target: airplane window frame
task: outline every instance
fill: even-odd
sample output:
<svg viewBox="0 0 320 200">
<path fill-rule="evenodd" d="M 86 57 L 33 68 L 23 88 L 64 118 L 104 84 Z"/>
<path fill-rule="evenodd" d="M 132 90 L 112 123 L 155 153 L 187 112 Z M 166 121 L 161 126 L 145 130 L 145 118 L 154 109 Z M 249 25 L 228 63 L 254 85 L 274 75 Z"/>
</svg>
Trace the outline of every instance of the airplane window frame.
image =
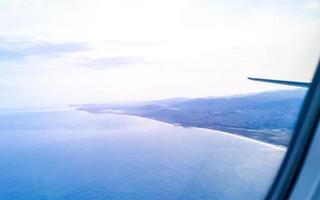
<svg viewBox="0 0 320 200">
<path fill-rule="evenodd" d="M 298 176 L 301 171 L 317 129 L 318 124 L 320 117 L 320 61 L 319 61 L 311 84 L 306 96 L 302 107 L 299 114 L 292 138 L 290 142 L 288 150 L 275 179 L 266 197 L 267 200 L 289 199 L 290 195 L 292 192 L 297 181 Z"/>
</svg>

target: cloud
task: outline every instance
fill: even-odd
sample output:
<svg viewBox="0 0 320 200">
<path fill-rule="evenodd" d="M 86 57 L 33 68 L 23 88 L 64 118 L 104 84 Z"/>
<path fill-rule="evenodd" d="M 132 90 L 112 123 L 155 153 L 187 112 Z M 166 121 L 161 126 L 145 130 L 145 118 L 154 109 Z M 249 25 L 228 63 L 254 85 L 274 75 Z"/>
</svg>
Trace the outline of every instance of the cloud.
<svg viewBox="0 0 320 200">
<path fill-rule="evenodd" d="M 131 46 L 144 47 L 157 46 L 153 43 L 143 42 L 137 42 L 123 41 L 111 40 L 106 42 L 111 45 L 122 46 Z"/>
<path fill-rule="evenodd" d="M 119 57 L 108 57 L 93 59 L 91 59 L 85 62 L 80 64 L 80 66 L 83 66 L 92 68 L 100 70 L 107 69 L 118 68 L 130 66 L 134 64 L 145 64 L 146 62 L 144 59 L 137 57 L 121 56 L 117 56 Z"/>
<path fill-rule="evenodd" d="M 17 60 L 22 59 L 29 56 L 58 56 L 69 53 L 82 52 L 88 51 L 92 49 L 89 44 L 82 42 L 64 42 L 60 43 L 36 42 L 3 42 L 0 46 L 0 60 Z"/>
<path fill-rule="evenodd" d="M 304 6 L 305 9 L 310 10 L 316 12 L 320 12 L 320 3 L 319 1 L 309 0 L 311 1 L 307 1 Z"/>
</svg>

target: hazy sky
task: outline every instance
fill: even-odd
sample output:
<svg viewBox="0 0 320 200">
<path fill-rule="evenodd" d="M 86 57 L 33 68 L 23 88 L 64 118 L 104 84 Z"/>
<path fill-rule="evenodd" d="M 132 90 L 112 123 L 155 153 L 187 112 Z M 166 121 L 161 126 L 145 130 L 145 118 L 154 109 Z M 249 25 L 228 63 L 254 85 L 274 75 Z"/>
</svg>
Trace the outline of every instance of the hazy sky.
<svg viewBox="0 0 320 200">
<path fill-rule="evenodd" d="M 180 97 L 218 96 L 276 89 L 285 87 L 247 81 L 246 76 L 287 79 L 302 81 L 309 81 L 320 54 L 320 1 L 280 0 L 261 1 L 257 0 L 225 0 L 221 1 L 207 0 L 112 0 L 0 0 L 0 108 L 51 106 L 62 104 L 83 103 L 110 102 Z"/>
</svg>

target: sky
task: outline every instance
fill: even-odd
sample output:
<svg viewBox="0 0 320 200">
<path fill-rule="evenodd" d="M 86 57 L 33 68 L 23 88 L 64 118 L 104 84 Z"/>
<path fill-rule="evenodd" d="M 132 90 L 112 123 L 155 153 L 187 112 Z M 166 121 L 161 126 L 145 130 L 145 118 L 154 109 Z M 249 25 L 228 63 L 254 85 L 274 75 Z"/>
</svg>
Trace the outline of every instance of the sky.
<svg viewBox="0 0 320 200">
<path fill-rule="evenodd" d="M 179 97 L 192 97 L 221 96 L 256 92 L 279 89 L 289 89 L 289 87 L 254 82 L 247 80 L 248 76 L 304 81 L 310 81 L 320 54 L 320 0 L 272 0 L 268 1 L 248 0 L 241 1 L 231 0 L 218 1 L 212 0 L 114 0 L 0 0 L 0 108 L 46 107 L 71 104 L 135 101 Z"/>
</svg>

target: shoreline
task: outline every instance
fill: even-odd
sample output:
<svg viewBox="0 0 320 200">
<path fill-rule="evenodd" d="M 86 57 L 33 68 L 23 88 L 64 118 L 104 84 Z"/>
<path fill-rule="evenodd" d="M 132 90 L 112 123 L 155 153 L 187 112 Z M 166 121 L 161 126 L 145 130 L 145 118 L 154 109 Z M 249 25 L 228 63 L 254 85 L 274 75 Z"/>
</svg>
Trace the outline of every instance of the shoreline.
<svg viewBox="0 0 320 200">
<path fill-rule="evenodd" d="M 159 122 L 164 124 L 181 128 L 188 128 L 193 129 L 210 132 L 214 132 L 216 133 L 218 132 L 229 136 L 234 137 L 251 142 L 263 145 L 271 148 L 275 150 L 282 151 L 286 151 L 287 149 L 287 147 L 273 144 L 262 141 L 236 134 L 224 131 L 220 131 L 220 130 L 206 128 L 196 127 L 186 127 L 179 124 L 171 123 L 155 119 L 141 116 L 136 115 L 123 112 L 118 112 L 118 110 L 115 112 L 111 111 L 113 110 L 109 110 L 106 112 L 92 112 L 85 110 L 80 110 L 76 109 L 76 111 L 83 111 L 92 114 L 109 114 L 122 115 L 140 118 L 151 120 L 159 123 Z"/>
<path fill-rule="evenodd" d="M 264 145 L 272 148 L 276 150 L 284 151 L 288 150 L 286 149 L 288 148 L 280 145 L 277 145 L 265 142 L 258 140 L 243 136 L 227 132 L 218 130 L 205 128 L 195 127 L 191 127 L 189 128 L 196 129 L 204 131 L 208 131 L 208 132 L 212 131 L 221 133 L 226 134 L 230 136 L 235 137 L 252 142 Z"/>
<path fill-rule="evenodd" d="M 111 109 L 106 112 L 91 112 L 87 110 L 82 109 L 78 109 L 74 107 L 62 107 L 58 108 L 54 108 L 34 109 L 22 110 L 0 111 L 0 114 L 12 113 L 31 112 L 40 112 L 61 111 L 82 111 L 86 113 L 93 114 L 105 114 L 122 115 L 132 117 L 140 118 L 150 120 L 159 123 L 180 128 L 184 128 L 199 130 L 209 132 L 217 133 L 221 133 L 229 136 L 234 137 L 251 142 L 263 145 L 271 148 L 275 150 L 283 151 L 287 151 L 287 147 L 279 145 L 272 144 L 264 141 L 258 140 L 240 135 L 225 131 L 218 130 L 214 129 L 197 127 L 192 127 L 194 126 L 187 127 L 179 124 L 167 122 L 151 118 L 141 116 L 127 113 L 117 110 L 111 110 Z"/>
</svg>

